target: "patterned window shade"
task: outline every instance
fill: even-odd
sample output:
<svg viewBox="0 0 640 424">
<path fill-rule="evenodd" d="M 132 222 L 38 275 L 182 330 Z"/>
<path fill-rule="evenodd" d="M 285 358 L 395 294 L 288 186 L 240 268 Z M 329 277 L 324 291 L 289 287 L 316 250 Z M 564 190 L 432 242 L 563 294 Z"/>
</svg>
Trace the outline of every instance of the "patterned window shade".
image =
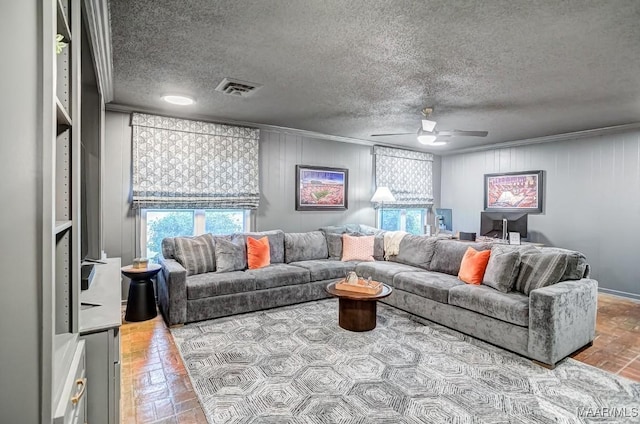
<svg viewBox="0 0 640 424">
<path fill-rule="evenodd" d="M 257 209 L 259 202 L 259 169 L 258 148 L 259 130 L 255 129 L 136 113 L 132 115 L 133 136 L 133 208 L 224 208 Z"/>
<path fill-rule="evenodd" d="M 433 154 L 404 150 L 378 146 L 374 146 L 375 162 L 375 178 L 377 187 L 389 187 L 397 202 L 384 202 L 385 206 L 391 206 L 401 208 L 426 208 L 431 206 L 433 202 L 433 178 L 432 174 L 433 164 Z"/>
</svg>

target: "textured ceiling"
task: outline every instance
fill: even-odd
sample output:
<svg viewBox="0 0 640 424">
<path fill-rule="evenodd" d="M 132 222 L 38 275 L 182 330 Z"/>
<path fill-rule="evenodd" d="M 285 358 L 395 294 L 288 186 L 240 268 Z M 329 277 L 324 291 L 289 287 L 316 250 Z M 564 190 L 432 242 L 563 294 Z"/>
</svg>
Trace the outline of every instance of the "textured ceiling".
<svg viewBox="0 0 640 424">
<path fill-rule="evenodd" d="M 637 122 L 640 117 L 640 0 L 583 1 L 380 1 L 348 0 L 226 1 L 110 0 L 116 104 L 177 113 L 274 125 L 421 149 L 414 136 L 371 138 L 370 134 L 417 131 L 423 106 L 435 106 L 434 118 L 438 129 L 489 130 L 488 138 L 454 137 L 446 147 L 424 149 L 437 152 Z M 224 77 L 238 78 L 264 85 L 250 98 L 236 98 L 213 90 Z M 163 104 L 160 95 L 176 92 L 195 96 L 197 104 L 184 108 Z"/>
</svg>

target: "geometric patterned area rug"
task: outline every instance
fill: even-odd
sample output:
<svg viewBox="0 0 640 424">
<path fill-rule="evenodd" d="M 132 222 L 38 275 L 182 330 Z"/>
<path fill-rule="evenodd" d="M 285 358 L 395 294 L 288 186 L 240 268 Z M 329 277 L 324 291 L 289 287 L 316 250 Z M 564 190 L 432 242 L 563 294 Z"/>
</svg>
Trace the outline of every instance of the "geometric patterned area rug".
<svg viewBox="0 0 640 424">
<path fill-rule="evenodd" d="M 337 298 L 189 324 L 171 330 L 186 365 L 194 388 L 210 423 L 447 423 L 541 423 L 640 422 L 640 384 L 617 376 L 570 359 L 564 361 L 553 370 L 543 368 L 522 357 L 386 305 L 378 303 L 378 327 L 371 332 L 355 333 L 341 329 L 337 323 Z"/>
</svg>

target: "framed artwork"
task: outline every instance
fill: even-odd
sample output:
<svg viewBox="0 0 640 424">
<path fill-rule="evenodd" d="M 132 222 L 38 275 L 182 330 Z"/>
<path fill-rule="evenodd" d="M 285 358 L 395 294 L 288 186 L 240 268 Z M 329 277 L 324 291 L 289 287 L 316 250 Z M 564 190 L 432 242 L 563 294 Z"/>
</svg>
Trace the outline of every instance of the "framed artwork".
<svg viewBox="0 0 640 424">
<path fill-rule="evenodd" d="M 348 169 L 300 165 L 296 165 L 296 192 L 295 199 L 296 203 L 295 207 L 297 211 L 342 210 L 348 209 Z"/>
<path fill-rule="evenodd" d="M 536 171 L 516 172 L 484 175 L 484 211 L 507 212 L 542 213 L 543 189 L 543 170 Z"/>
</svg>

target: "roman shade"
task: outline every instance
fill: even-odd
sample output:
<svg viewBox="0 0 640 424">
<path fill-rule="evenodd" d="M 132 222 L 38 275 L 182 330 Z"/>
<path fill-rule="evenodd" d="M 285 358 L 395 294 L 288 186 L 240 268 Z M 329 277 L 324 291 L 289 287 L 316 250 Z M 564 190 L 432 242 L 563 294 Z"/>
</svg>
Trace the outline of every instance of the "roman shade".
<svg viewBox="0 0 640 424">
<path fill-rule="evenodd" d="M 133 137 L 133 208 L 161 208 L 165 209 L 196 208 L 208 209 L 215 208 L 257 209 L 259 201 L 258 129 L 248 128 L 145 114 L 136 113 L 132 114 Z"/>
<path fill-rule="evenodd" d="M 427 153 L 397 149 L 380 146 L 374 146 L 375 164 L 375 181 L 377 187 L 388 187 L 395 198 L 394 202 L 384 202 L 385 207 L 402 208 L 429 208 L 433 202 L 432 174 L 433 162 L 433 154 Z M 381 207 L 377 203 L 374 207 Z"/>
</svg>

